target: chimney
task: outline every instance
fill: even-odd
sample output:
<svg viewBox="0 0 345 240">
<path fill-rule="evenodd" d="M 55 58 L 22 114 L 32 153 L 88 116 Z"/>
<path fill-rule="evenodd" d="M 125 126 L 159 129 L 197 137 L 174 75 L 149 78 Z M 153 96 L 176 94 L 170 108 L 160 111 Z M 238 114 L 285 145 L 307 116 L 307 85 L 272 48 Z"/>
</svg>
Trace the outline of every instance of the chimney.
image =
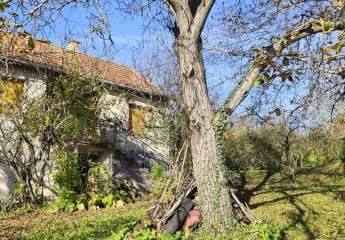
<svg viewBox="0 0 345 240">
<path fill-rule="evenodd" d="M 67 50 L 77 52 L 79 51 L 80 42 L 75 40 L 70 40 L 69 42 L 68 40 L 67 49 Z"/>
</svg>

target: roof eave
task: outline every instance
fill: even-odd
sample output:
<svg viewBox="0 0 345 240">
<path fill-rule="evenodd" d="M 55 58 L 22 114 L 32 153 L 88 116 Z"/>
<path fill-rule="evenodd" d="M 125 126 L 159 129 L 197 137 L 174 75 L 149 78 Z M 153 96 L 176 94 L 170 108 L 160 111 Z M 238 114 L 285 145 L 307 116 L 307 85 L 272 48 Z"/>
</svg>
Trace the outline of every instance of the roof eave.
<svg viewBox="0 0 345 240">
<path fill-rule="evenodd" d="M 167 100 L 167 96 L 161 92 L 159 91 L 154 90 L 150 91 L 144 90 L 139 90 L 133 87 L 119 83 L 117 83 L 113 81 L 105 79 L 94 79 L 105 83 L 106 83 L 110 85 L 115 86 L 122 89 L 132 91 L 140 95 L 145 95 L 145 97 L 149 97 L 151 96 L 157 98 L 159 98 L 164 101 Z M 65 72 L 62 68 L 54 66 L 50 64 L 38 64 L 34 62 L 31 62 L 17 58 L 8 58 L 11 62 L 22 65 L 30 67 L 37 67 L 45 70 L 52 71 L 59 74 L 64 74 Z"/>
</svg>

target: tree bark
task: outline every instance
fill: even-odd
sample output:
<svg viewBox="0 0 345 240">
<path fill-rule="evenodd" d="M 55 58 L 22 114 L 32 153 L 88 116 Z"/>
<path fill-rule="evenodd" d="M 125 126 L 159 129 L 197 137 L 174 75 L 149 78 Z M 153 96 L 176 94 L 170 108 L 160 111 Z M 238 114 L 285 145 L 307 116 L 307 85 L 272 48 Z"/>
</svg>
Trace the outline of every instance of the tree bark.
<svg viewBox="0 0 345 240">
<path fill-rule="evenodd" d="M 191 133 L 190 139 L 193 164 L 193 172 L 196 180 L 198 191 L 198 201 L 201 207 L 207 229 L 212 229 L 216 231 L 222 231 L 226 229 L 234 222 L 232 212 L 231 200 L 224 173 L 225 169 L 222 167 L 222 163 L 219 158 L 220 155 L 217 148 L 216 138 L 216 134 L 212 124 L 213 109 L 208 96 L 203 59 L 201 52 L 201 43 L 200 39 L 197 40 L 191 36 L 185 36 L 177 38 L 174 48 L 178 61 L 180 74 L 182 78 L 182 92 L 184 107 L 188 114 Z"/>
<path fill-rule="evenodd" d="M 198 199 L 207 229 L 224 232 L 234 223 L 230 193 L 225 176 L 224 159 L 223 134 L 228 118 L 237 107 L 246 97 L 256 79 L 271 63 L 273 58 L 280 55 L 284 49 L 300 39 L 322 31 L 317 21 L 306 23 L 292 30 L 275 43 L 263 49 L 254 60 L 253 64 L 240 81 L 238 85 L 229 95 L 218 111 L 214 114 L 208 95 L 203 58 L 201 51 L 201 32 L 215 0 L 195 1 L 189 1 L 167 0 L 170 11 L 175 18 L 175 27 L 172 29 L 175 35 L 174 49 L 179 65 L 179 73 L 182 83 L 182 92 L 184 108 L 189 116 L 191 151 L 193 162 L 193 173 L 197 183 L 198 191 Z M 344 29 L 344 21 L 333 23 L 334 30 Z"/>
</svg>

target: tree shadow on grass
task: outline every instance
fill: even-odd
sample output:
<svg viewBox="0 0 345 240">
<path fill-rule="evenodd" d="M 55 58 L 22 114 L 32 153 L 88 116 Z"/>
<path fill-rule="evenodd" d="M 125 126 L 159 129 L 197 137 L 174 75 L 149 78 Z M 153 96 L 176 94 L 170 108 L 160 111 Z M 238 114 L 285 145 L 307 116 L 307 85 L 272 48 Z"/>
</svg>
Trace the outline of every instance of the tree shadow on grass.
<svg viewBox="0 0 345 240">
<path fill-rule="evenodd" d="M 313 216 L 318 215 L 318 213 L 314 211 L 305 203 L 301 199 L 302 196 L 313 194 L 321 194 L 339 200 L 344 201 L 345 197 L 344 184 L 340 181 L 333 181 L 333 177 L 342 177 L 343 175 L 336 172 L 328 172 L 319 168 L 297 171 L 294 182 L 288 177 L 282 176 L 278 179 L 271 179 L 272 176 L 276 174 L 276 172 L 267 172 L 255 186 L 250 188 L 248 186 L 248 181 L 243 173 L 241 175 L 241 179 L 237 194 L 241 200 L 249 205 L 251 209 L 269 205 L 282 201 L 287 201 L 296 210 L 293 210 L 289 213 L 287 215 L 294 225 L 300 225 L 307 239 L 315 239 L 315 231 L 314 234 L 308 222 L 309 214 Z M 252 197 L 264 194 L 273 194 L 275 193 L 279 193 L 283 195 L 267 200 L 250 204 Z M 309 177 L 308 175 L 314 175 Z"/>
<path fill-rule="evenodd" d="M 317 175 L 328 177 L 345 177 L 343 174 L 335 172 L 329 172 L 322 170 L 319 166 L 311 169 L 302 169 L 296 172 L 293 180 L 288 176 L 283 176 L 275 181 L 270 178 L 280 171 L 274 170 L 267 170 L 265 174 L 261 180 L 254 187 L 248 188 L 248 181 L 244 172 L 239 172 L 240 178 L 240 183 L 236 187 L 238 196 L 241 201 L 247 203 L 250 207 L 255 208 L 264 204 L 265 203 L 259 203 L 251 205 L 250 202 L 253 196 L 270 193 L 282 191 L 306 191 L 303 193 L 294 194 L 293 196 L 298 196 L 315 193 L 320 193 L 325 195 L 333 193 L 333 199 L 345 201 L 345 191 L 343 190 L 345 186 L 344 184 L 337 182 L 330 181 L 326 182 L 319 178 L 308 178 L 308 182 L 311 184 L 305 185 L 303 183 L 304 180 L 295 181 L 300 177 L 304 175 L 307 176 L 312 174 Z M 267 204 L 287 199 L 284 197 L 267 202 Z M 298 184 L 299 181 L 303 184 Z M 267 189 L 263 190 L 266 186 Z"/>
<path fill-rule="evenodd" d="M 244 172 L 239 172 L 240 179 L 239 183 L 240 182 L 238 186 L 236 186 L 238 198 L 239 198 L 241 202 L 245 203 L 250 206 L 250 202 L 251 198 L 267 184 L 270 179 L 275 173 L 274 171 L 268 170 L 265 174 L 264 176 L 258 184 L 251 188 L 247 188 L 247 184 L 248 182 Z"/>
<path fill-rule="evenodd" d="M 343 165 L 339 165 L 332 169 L 332 171 L 328 170 L 326 170 L 329 165 L 329 163 L 325 164 L 324 164 L 313 167 L 305 168 L 300 169 L 297 171 L 299 175 L 303 175 L 316 174 L 327 176 L 334 176 L 345 177 L 345 175 L 343 171 Z M 336 164 L 336 162 L 333 162 L 333 168 Z"/>
<path fill-rule="evenodd" d="M 307 207 L 305 203 L 298 199 L 293 195 L 288 194 L 287 192 L 282 190 L 282 191 L 279 192 L 282 193 L 289 202 L 290 204 L 294 206 L 297 211 L 298 212 L 293 212 L 289 214 L 289 216 L 292 220 L 294 224 L 294 225 L 299 224 L 302 226 L 303 230 L 306 235 L 307 239 L 315 239 L 315 235 L 314 234 L 310 228 L 307 222 L 306 210 L 305 210 L 297 204 L 299 202 L 305 206 L 306 207 Z"/>
</svg>

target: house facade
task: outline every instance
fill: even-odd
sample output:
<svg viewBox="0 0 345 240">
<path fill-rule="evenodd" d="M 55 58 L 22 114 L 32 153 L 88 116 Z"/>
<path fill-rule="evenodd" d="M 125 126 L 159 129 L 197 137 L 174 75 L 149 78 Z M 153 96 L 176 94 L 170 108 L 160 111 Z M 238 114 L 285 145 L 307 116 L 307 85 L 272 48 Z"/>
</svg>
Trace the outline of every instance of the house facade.
<svg viewBox="0 0 345 240">
<path fill-rule="evenodd" d="M 152 163 L 156 162 L 166 164 L 168 149 L 166 145 L 164 126 L 164 112 L 165 98 L 159 89 L 147 78 L 133 69 L 116 63 L 102 60 L 80 53 L 78 49 L 79 42 L 70 41 L 67 48 L 61 48 L 53 45 L 46 41 L 38 40 L 27 35 L 11 36 L 12 37 L 2 38 L 0 42 L 1 55 L 0 72 L 2 79 L 0 98 L 22 94 L 28 99 L 38 97 L 46 91 L 48 82 L 52 77 L 61 74 L 72 68 L 80 74 L 93 80 L 102 82 L 108 91 L 101 98 L 102 105 L 100 121 L 108 123 L 99 127 L 100 139 L 97 143 L 92 144 L 86 143 L 79 143 L 74 147 L 78 154 L 92 155 L 98 161 L 104 163 L 114 181 L 125 179 L 132 182 L 133 186 L 140 191 L 146 191 L 152 184 L 148 177 L 149 170 Z M 0 199 L 5 199 L 11 194 L 16 184 L 17 180 L 10 167 L 2 163 L 0 158 Z M 52 184 L 51 179 L 46 178 L 47 185 Z"/>
</svg>

